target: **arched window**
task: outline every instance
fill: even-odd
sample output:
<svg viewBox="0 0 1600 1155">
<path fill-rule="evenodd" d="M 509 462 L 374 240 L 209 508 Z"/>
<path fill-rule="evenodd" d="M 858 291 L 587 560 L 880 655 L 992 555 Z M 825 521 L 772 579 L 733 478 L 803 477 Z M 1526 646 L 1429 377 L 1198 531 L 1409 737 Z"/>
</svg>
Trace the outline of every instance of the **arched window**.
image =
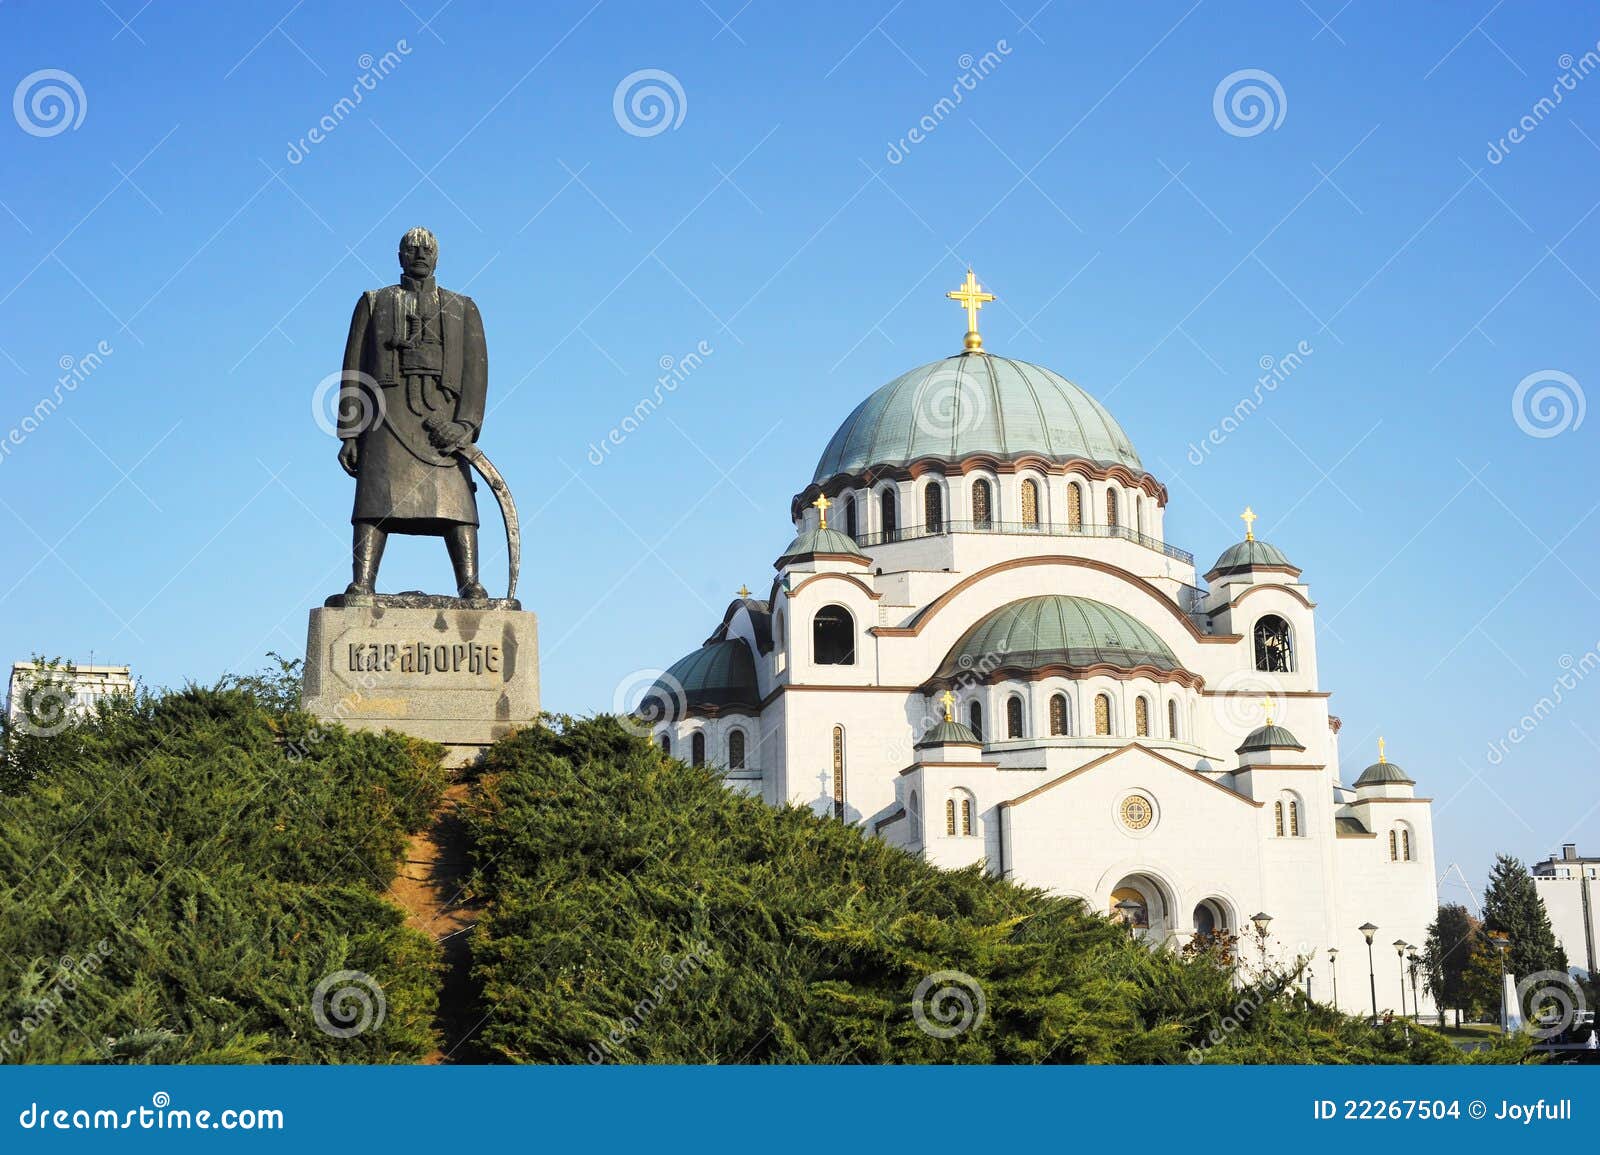
<svg viewBox="0 0 1600 1155">
<path fill-rule="evenodd" d="M 960 834 L 969 837 L 973 835 L 973 802 L 971 796 L 963 793 L 960 802 Z"/>
<path fill-rule="evenodd" d="M 977 737 L 981 740 L 983 736 L 982 717 L 982 711 L 981 704 L 975 700 L 969 705 L 969 727 Z"/>
<path fill-rule="evenodd" d="M 1150 737 L 1149 703 L 1145 696 L 1141 695 L 1135 698 L 1135 735 L 1141 737 Z"/>
<path fill-rule="evenodd" d="M 663 732 L 659 738 L 659 743 L 661 751 L 670 757 L 671 751 L 671 736 L 667 733 Z"/>
<path fill-rule="evenodd" d="M 1285 808 L 1284 803 L 1281 799 L 1274 802 L 1274 830 L 1275 836 L 1281 838 L 1285 836 Z"/>
<path fill-rule="evenodd" d="M 1288 673 L 1294 670 L 1292 634 L 1288 623 L 1280 616 L 1268 614 L 1259 619 L 1254 629 L 1255 666 L 1258 671 Z"/>
<path fill-rule="evenodd" d="M 1297 796 L 1289 792 L 1284 792 L 1274 804 L 1274 827 L 1276 837 L 1301 837 L 1303 833 L 1300 803 Z"/>
<path fill-rule="evenodd" d="M 1289 816 L 1289 833 L 1291 837 L 1301 837 L 1300 813 L 1299 804 L 1297 800 L 1290 800 L 1288 804 Z"/>
<path fill-rule="evenodd" d="M 1176 741 L 1179 737 L 1178 726 L 1178 707 L 1175 699 L 1169 699 L 1167 707 L 1168 738 Z"/>
<path fill-rule="evenodd" d="M 912 790 L 909 794 L 907 810 L 912 840 L 920 840 L 922 836 L 922 818 L 918 791 Z"/>
<path fill-rule="evenodd" d="M 1401 832 L 1402 852 L 1402 861 L 1412 861 L 1412 851 L 1410 834 L 1409 829 L 1402 828 Z"/>
<path fill-rule="evenodd" d="M 1095 734 L 1100 735 L 1111 735 L 1111 702 L 1108 695 L 1102 693 L 1095 696 L 1094 702 L 1095 724 Z"/>
<path fill-rule="evenodd" d="M 818 610 L 813 620 L 813 661 L 820 665 L 852 665 L 855 660 L 855 634 L 852 616 L 847 609 L 838 605 L 830 605 Z"/>
<path fill-rule="evenodd" d="M 988 480 L 979 479 L 973 483 L 971 492 L 972 508 L 972 519 L 976 528 L 988 528 L 992 523 L 992 492 Z"/>
<path fill-rule="evenodd" d="M 1039 494 L 1037 483 L 1031 479 L 1026 479 L 1021 482 L 1020 493 L 1020 509 L 1021 519 L 1024 525 L 1030 527 L 1037 527 L 1040 523 L 1038 498 Z"/>
<path fill-rule="evenodd" d="M 732 729 L 728 737 L 728 751 L 727 760 L 729 769 L 741 770 L 746 768 L 746 739 L 743 729 Z"/>
<path fill-rule="evenodd" d="M 841 819 L 845 818 L 845 769 L 844 732 L 842 726 L 835 725 L 832 732 L 832 797 L 834 818 Z"/>
<path fill-rule="evenodd" d="M 951 836 L 957 835 L 957 807 L 955 798 L 948 798 L 945 803 L 946 817 L 946 835 Z"/>
<path fill-rule="evenodd" d="M 1007 730 L 1008 737 L 1014 739 L 1023 737 L 1023 705 L 1021 697 L 1017 695 L 1011 695 L 1006 702 Z"/>
<path fill-rule="evenodd" d="M 892 487 L 882 491 L 880 498 L 880 511 L 881 529 L 884 535 L 884 541 L 892 540 L 898 526 L 896 492 Z"/>
<path fill-rule="evenodd" d="M 1108 526 L 1115 527 L 1120 524 L 1119 513 L 1119 501 L 1116 489 L 1108 486 L 1106 493 L 1106 514 Z"/>
<path fill-rule="evenodd" d="M 706 744 L 704 732 L 696 729 L 691 738 L 691 763 L 697 767 L 704 766 L 706 758 Z"/>
<path fill-rule="evenodd" d="M 1083 522 L 1083 488 L 1078 482 L 1073 482 L 1068 485 L 1067 496 L 1067 517 L 1069 528 L 1074 529 L 1081 529 Z"/>
<path fill-rule="evenodd" d="M 1057 693 L 1050 698 L 1049 707 L 1049 714 L 1050 732 L 1052 736 L 1066 736 L 1068 732 L 1068 717 L 1067 700 L 1065 694 Z"/>
<path fill-rule="evenodd" d="M 1389 842 L 1389 850 L 1391 861 L 1399 861 L 1397 830 L 1391 829 L 1388 836 Z"/>
<path fill-rule="evenodd" d="M 844 532 L 854 540 L 858 535 L 857 512 L 856 502 L 853 497 L 847 497 L 844 502 Z"/>
<path fill-rule="evenodd" d="M 925 525 L 929 532 L 936 533 L 942 531 L 943 521 L 943 510 L 942 489 L 939 483 L 930 481 L 925 488 Z"/>
</svg>

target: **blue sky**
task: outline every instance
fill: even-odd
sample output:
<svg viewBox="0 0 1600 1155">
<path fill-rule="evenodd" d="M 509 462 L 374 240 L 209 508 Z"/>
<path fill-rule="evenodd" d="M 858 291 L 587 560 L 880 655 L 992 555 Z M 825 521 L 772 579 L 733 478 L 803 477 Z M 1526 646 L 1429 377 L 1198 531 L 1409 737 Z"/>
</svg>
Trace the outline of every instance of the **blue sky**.
<svg viewBox="0 0 1600 1155">
<path fill-rule="evenodd" d="M 1600 75 L 1573 79 L 1600 36 L 1600 18 L 1576 5 L 1265 5 L 871 4 L 445 4 L 219 6 L 114 0 L 0 8 L 5 87 L 47 68 L 72 75 L 73 128 L 29 107 L 0 123 L 2 435 L 101 343 L 111 351 L 0 459 L 0 517 L 8 546 L 0 618 L 7 651 L 131 663 L 149 684 L 204 681 L 303 649 L 306 611 L 347 581 L 349 483 L 311 409 L 316 384 L 336 368 L 355 296 L 392 278 L 395 240 L 418 222 L 441 236 L 440 281 L 479 300 L 491 345 L 490 411 L 482 442 L 510 480 L 525 517 L 524 603 L 541 614 L 545 704 L 559 711 L 605 710 L 630 672 L 664 665 L 702 641 L 741 582 L 762 590 L 788 534 L 787 509 L 836 424 L 868 391 L 910 367 L 957 350 L 962 317 L 943 297 L 970 263 L 1001 299 L 983 315 L 990 349 L 1051 365 L 1109 404 L 1169 493 L 1168 537 L 1207 561 L 1240 536 L 1240 508 L 1302 567 L 1320 606 L 1321 677 L 1344 724 L 1346 780 L 1371 760 L 1377 733 L 1436 800 L 1440 869 L 1456 861 L 1476 883 L 1500 848 L 1533 859 L 1572 839 L 1600 854 L 1600 678 L 1579 678 L 1503 757 L 1488 751 L 1600 643 L 1592 420 L 1515 418 L 1512 399 L 1550 387 L 1576 403 L 1599 373 L 1592 334 L 1600 301 Z M 672 75 L 680 119 L 653 136 L 625 131 L 613 110 L 618 82 L 645 68 Z M 1226 130 L 1213 111 L 1218 83 L 1241 69 L 1271 74 L 1280 119 Z M 656 414 L 595 466 L 589 452 L 655 385 L 662 359 L 711 350 Z M 1261 362 L 1312 350 L 1257 411 L 1193 465 L 1191 450 L 1253 390 Z M 384 565 L 386 588 L 440 587 L 447 569 L 437 540 L 398 539 Z M 998 61 L 946 116 L 933 109 L 985 52 Z M 333 111 L 386 52 L 395 63 L 347 116 Z M 890 158 L 924 114 L 937 126 Z M 491 547 L 486 581 L 501 582 L 503 551 Z M 1488 154 L 1526 116 L 1533 128 Z M 1566 75 L 1560 104 L 1534 111 Z"/>
</svg>

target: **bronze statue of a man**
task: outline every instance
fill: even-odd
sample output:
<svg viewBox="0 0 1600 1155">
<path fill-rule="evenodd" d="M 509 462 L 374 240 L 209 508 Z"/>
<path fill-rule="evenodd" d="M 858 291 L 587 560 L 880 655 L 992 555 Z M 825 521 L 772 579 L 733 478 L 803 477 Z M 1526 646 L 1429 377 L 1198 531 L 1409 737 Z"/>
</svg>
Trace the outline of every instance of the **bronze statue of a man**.
<svg viewBox="0 0 1600 1155">
<path fill-rule="evenodd" d="M 364 293 L 354 309 L 345 354 L 339 404 L 340 465 L 356 480 L 353 522 L 353 578 L 345 595 L 372 595 L 388 533 L 443 536 L 452 562 L 458 596 L 471 600 L 488 597 L 478 575 L 478 513 L 468 464 L 459 450 L 476 442 L 484 413 L 487 383 L 486 343 L 479 311 L 471 298 L 439 288 L 433 278 L 439 252 L 436 237 L 426 228 L 412 228 L 399 245 L 400 283 Z"/>
</svg>

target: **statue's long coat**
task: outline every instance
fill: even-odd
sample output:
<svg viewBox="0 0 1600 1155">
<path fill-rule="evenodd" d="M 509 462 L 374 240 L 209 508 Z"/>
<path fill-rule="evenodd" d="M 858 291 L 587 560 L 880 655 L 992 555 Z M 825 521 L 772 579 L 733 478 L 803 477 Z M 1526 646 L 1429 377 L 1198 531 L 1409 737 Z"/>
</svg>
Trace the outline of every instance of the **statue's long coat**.
<svg viewBox="0 0 1600 1155">
<path fill-rule="evenodd" d="M 487 384 L 487 350 L 480 313 L 471 298 L 438 288 L 443 357 L 442 373 L 438 378 L 407 376 L 401 371 L 398 347 L 404 335 L 405 291 L 408 286 L 394 285 L 364 293 L 355 307 L 347 342 L 339 406 L 339 437 L 358 439 L 357 485 L 352 522 L 374 522 L 392 533 L 439 533 L 450 524 L 479 524 L 473 485 L 466 463 L 454 454 L 441 454 L 431 445 L 423 422 L 430 417 L 467 424 L 476 442 L 484 413 Z"/>
</svg>

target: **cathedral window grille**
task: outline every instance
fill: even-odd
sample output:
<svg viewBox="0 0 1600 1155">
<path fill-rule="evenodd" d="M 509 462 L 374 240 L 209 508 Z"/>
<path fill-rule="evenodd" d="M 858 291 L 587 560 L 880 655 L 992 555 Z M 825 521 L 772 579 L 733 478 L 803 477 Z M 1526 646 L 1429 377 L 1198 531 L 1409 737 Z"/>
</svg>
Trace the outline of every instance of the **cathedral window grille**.
<svg viewBox="0 0 1600 1155">
<path fill-rule="evenodd" d="M 1059 693 L 1052 696 L 1049 703 L 1049 716 L 1050 732 L 1052 736 L 1064 736 L 1068 735 L 1067 720 L 1067 700 L 1064 694 Z"/>
<path fill-rule="evenodd" d="M 881 527 L 886 540 L 891 540 L 898 527 L 896 492 L 892 488 L 883 490 L 880 497 L 880 513 Z"/>
<path fill-rule="evenodd" d="M 1135 701 L 1135 728 L 1136 736 L 1145 737 L 1150 736 L 1149 710 L 1148 699 L 1143 696 L 1138 696 Z"/>
<path fill-rule="evenodd" d="M 696 730 L 691 737 L 691 763 L 697 767 L 704 766 L 706 758 L 706 744 L 704 732 Z"/>
<path fill-rule="evenodd" d="M 976 528 L 988 528 L 992 522 L 992 492 L 988 481 L 980 479 L 972 484 L 972 519 Z"/>
<path fill-rule="evenodd" d="M 946 799 L 946 833 L 950 836 L 955 836 L 957 832 L 957 812 L 955 799 Z"/>
<path fill-rule="evenodd" d="M 1258 620 L 1254 629 L 1255 668 L 1260 671 L 1285 673 L 1292 672 L 1294 668 L 1292 634 L 1288 624 L 1282 617 L 1268 614 Z"/>
<path fill-rule="evenodd" d="M 844 504 L 844 530 L 846 535 L 854 539 L 858 536 L 857 511 L 855 499 L 846 497 Z"/>
<path fill-rule="evenodd" d="M 969 705 L 969 727 L 981 741 L 983 737 L 982 716 L 981 704 L 975 700 Z"/>
<path fill-rule="evenodd" d="M 855 661 L 855 633 L 853 619 L 848 610 L 839 605 L 830 605 L 818 610 L 813 620 L 813 640 L 814 662 L 819 665 L 852 665 Z"/>
<path fill-rule="evenodd" d="M 1394 829 L 1389 832 L 1389 849 L 1391 861 L 1399 861 L 1397 839 L 1397 833 Z"/>
<path fill-rule="evenodd" d="M 1280 799 L 1274 803 L 1274 820 L 1275 836 L 1280 838 L 1285 836 L 1285 823 L 1284 804 Z"/>
<path fill-rule="evenodd" d="M 842 726 L 834 726 L 832 733 L 832 797 L 834 818 L 841 819 L 845 818 L 845 783 L 844 732 Z"/>
<path fill-rule="evenodd" d="M 1021 520 L 1025 526 L 1035 527 L 1039 525 L 1038 490 L 1037 483 L 1029 478 L 1021 483 L 1020 497 Z"/>
<path fill-rule="evenodd" d="M 1168 737 L 1173 740 L 1177 740 L 1179 736 L 1178 729 L 1178 708 L 1176 700 L 1169 700 L 1167 707 Z"/>
<path fill-rule="evenodd" d="M 925 490 L 925 525 L 930 532 L 941 532 L 943 524 L 943 510 L 942 487 L 936 482 L 929 482 Z"/>
<path fill-rule="evenodd" d="M 1120 524 L 1119 513 L 1119 504 L 1117 491 L 1113 488 L 1108 487 L 1106 493 L 1106 513 L 1108 526 L 1115 527 Z"/>
<path fill-rule="evenodd" d="M 1403 828 L 1401 832 L 1402 854 L 1402 861 L 1412 861 L 1411 841 L 1409 831 Z"/>
<path fill-rule="evenodd" d="M 728 765 L 730 769 L 741 770 L 746 768 L 746 740 L 744 732 L 739 729 L 735 729 L 730 732 L 728 740 Z"/>
<path fill-rule="evenodd" d="M 1012 695 L 1007 702 L 1007 733 L 1009 738 L 1023 738 L 1023 704 L 1020 696 Z"/>
<path fill-rule="evenodd" d="M 1301 837 L 1301 831 L 1298 801 L 1292 800 L 1288 803 L 1289 825 L 1289 833 L 1291 837 Z"/>
<path fill-rule="evenodd" d="M 1083 522 L 1083 490 L 1080 484 L 1074 482 L 1068 485 L 1068 520 L 1069 528 L 1076 529 L 1081 529 Z"/>
<path fill-rule="evenodd" d="M 1094 703 L 1095 731 L 1096 735 L 1111 735 L 1111 704 L 1109 696 L 1103 693 L 1096 695 Z"/>
<path fill-rule="evenodd" d="M 970 837 L 973 833 L 972 808 L 972 798 L 964 796 L 961 800 L 960 810 L 961 814 L 961 835 Z"/>
</svg>

